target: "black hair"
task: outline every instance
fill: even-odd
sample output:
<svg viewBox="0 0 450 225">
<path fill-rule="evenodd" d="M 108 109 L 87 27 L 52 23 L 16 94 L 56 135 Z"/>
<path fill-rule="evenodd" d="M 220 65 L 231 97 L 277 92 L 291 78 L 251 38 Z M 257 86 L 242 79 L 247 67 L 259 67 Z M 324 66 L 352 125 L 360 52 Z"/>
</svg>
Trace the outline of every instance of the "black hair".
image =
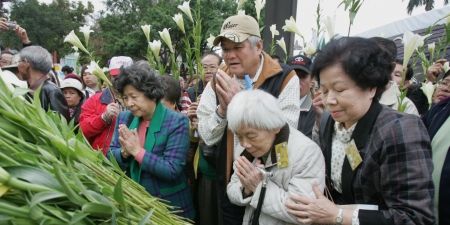
<svg viewBox="0 0 450 225">
<path fill-rule="evenodd" d="M 83 65 L 80 72 L 81 82 L 83 86 L 83 88 L 86 88 L 86 85 L 83 78 L 84 76 L 85 71 L 89 68 L 88 67 L 87 65 Z"/>
<path fill-rule="evenodd" d="M 75 70 L 71 67 L 66 65 L 67 66 L 64 66 L 61 70 L 62 72 L 67 73 L 71 73 Z"/>
<path fill-rule="evenodd" d="M 179 100 L 181 97 L 181 88 L 178 80 L 177 80 L 173 77 L 169 75 L 164 75 L 159 77 L 161 81 L 162 86 L 164 90 L 164 99 L 172 103 L 173 103 L 177 104 Z"/>
<path fill-rule="evenodd" d="M 334 39 L 327 44 L 317 55 L 312 67 L 312 74 L 317 79 L 320 85 L 320 74 L 323 69 L 337 64 L 341 65 L 344 72 L 362 89 L 377 88 L 375 99 L 379 98 L 384 90 L 390 79 L 393 68 L 393 60 L 391 60 L 389 53 L 381 49 L 373 40 L 357 37 L 345 37 L 338 39 Z"/>
<path fill-rule="evenodd" d="M 373 37 L 369 39 L 372 40 L 383 50 L 388 52 L 392 59 L 391 61 L 394 61 L 397 57 L 397 47 L 394 41 L 386 38 L 380 37 Z"/>
<path fill-rule="evenodd" d="M 414 71 L 411 64 L 409 62 L 406 69 L 405 81 L 406 80 L 411 80 L 414 74 Z M 403 59 L 396 59 L 395 62 L 396 64 L 403 65 Z"/>
<path fill-rule="evenodd" d="M 218 60 L 219 63 L 217 64 L 220 65 L 222 61 L 222 57 L 216 53 L 212 51 L 206 51 L 208 52 L 204 52 L 201 58 L 203 61 L 203 57 L 204 58 L 209 55 L 215 56 Z"/>
<path fill-rule="evenodd" d="M 120 94 L 124 95 L 124 89 L 127 85 L 131 85 L 139 91 L 143 92 L 146 97 L 158 103 L 164 96 L 164 91 L 160 81 L 156 75 L 155 71 L 151 68 L 147 61 L 141 60 L 128 67 L 122 68 L 120 73 L 114 81 L 114 86 Z"/>
</svg>

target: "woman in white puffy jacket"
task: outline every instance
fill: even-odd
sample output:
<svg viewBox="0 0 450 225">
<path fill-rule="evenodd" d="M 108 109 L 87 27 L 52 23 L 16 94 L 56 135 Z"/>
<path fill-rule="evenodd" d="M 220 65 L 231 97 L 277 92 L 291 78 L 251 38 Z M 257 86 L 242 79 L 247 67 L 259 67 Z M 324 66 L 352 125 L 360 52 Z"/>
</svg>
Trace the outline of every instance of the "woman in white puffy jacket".
<svg viewBox="0 0 450 225">
<path fill-rule="evenodd" d="M 227 113 L 228 126 L 238 138 L 241 146 L 245 149 L 239 157 L 234 162 L 234 172 L 227 187 L 227 193 L 230 201 L 234 204 L 246 207 L 242 225 L 250 224 L 269 225 L 299 224 L 296 218 L 287 212 L 285 204 L 291 194 L 315 197 L 312 187 L 316 183 L 322 192 L 325 185 L 325 165 L 323 156 L 319 146 L 293 127 L 288 125 L 276 100 L 272 95 L 260 90 L 252 90 L 238 93 L 232 100 L 228 106 Z"/>
</svg>

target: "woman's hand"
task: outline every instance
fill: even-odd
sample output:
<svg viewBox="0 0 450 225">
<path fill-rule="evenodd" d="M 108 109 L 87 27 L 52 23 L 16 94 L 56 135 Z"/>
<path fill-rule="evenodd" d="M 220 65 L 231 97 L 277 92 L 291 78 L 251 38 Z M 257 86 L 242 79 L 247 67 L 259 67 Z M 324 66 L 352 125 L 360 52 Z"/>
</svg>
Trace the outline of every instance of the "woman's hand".
<svg viewBox="0 0 450 225">
<path fill-rule="evenodd" d="M 249 161 L 245 157 L 241 156 L 236 161 L 236 173 L 244 189 L 244 194 L 248 195 L 252 194 L 255 190 L 260 182 L 261 182 L 263 178 L 261 173 L 258 168 Z M 258 159 L 257 164 L 257 165 L 261 165 Z"/>
<path fill-rule="evenodd" d="M 136 130 L 129 130 L 127 126 L 123 124 L 119 124 L 119 141 L 122 147 L 122 155 L 125 159 L 126 158 L 130 155 L 135 156 L 138 154 L 141 149 L 141 147 L 138 135 Z"/>
<path fill-rule="evenodd" d="M 325 197 L 317 184 L 313 184 L 313 190 L 316 196 L 316 200 L 305 196 L 303 196 L 292 194 L 286 203 L 287 211 L 293 215 L 296 216 L 298 221 L 305 224 L 334 224 L 336 223 L 335 219 L 340 209 L 332 202 Z"/>
</svg>

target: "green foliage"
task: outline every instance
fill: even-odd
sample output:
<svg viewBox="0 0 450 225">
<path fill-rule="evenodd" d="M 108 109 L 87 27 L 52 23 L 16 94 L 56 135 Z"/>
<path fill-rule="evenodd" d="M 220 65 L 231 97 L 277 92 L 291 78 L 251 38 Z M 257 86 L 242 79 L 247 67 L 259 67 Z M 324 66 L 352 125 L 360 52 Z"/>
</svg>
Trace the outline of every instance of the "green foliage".
<svg viewBox="0 0 450 225">
<path fill-rule="evenodd" d="M 127 0 L 123 1 L 107 0 L 106 3 L 108 13 L 98 20 L 98 27 L 94 29 L 93 38 L 98 40 L 93 42 L 93 48 L 96 49 L 96 55 L 100 56 L 103 62 L 115 55 L 128 55 L 137 58 L 144 58 L 147 54 L 147 42 L 140 26 L 146 24 L 151 24 L 150 40 L 159 39 L 158 31 L 162 31 L 165 28 L 171 28 L 170 33 L 176 54 L 182 56 L 184 60 L 186 55 L 184 48 L 184 44 L 182 40 L 184 35 L 178 28 L 172 18 L 175 14 L 181 11 L 176 7 L 184 2 L 177 0 L 156 1 L 140 0 Z M 220 32 L 220 27 L 225 18 L 236 13 L 236 2 L 233 0 L 200 0 L 200 14 L 202 30 L 202 41 L 201 48 L 202 52 L 206 47 L 206 39 L 211 34 L 216 35 Z M 163 64 L 170 62 L 169 51 L 164 45 L 161 49 L 161 59 Z M 184 20 L 186 33 L 193 30 L 192 24 L 185 16 Z M 197 2 L 191 0 L 191 11 L 195 10 Z M 206 9 L 202 6 L 208 6 Z"/>
<path fill-rule="evenodd" d="M 69 52 L 69 47 L 63 44 L 64 36 L 72 30 L 78 31 L 79 27 L 83 25 L 87 16 L 93 12 L 93 7 L 90 2 L 86 8 L 80 1 L 59 0 L 55 0 L 50 4 L 46 4 L 40 3 L 36 0 L 26 0 L 24 1 L 12 1 L 10 19 L 11 20 L 15 21 L 21 26 L 26 29 L 29 37 L 33 43 L 43 46 L 51 52 L 54 51 L 58 51 L 59 55 L 63 55 Z M 18 38 L 14 32 L 9 31 L 0 33 L 0 39 L 3 40 L 3 46 L 7 46 L 19 49 L 22 47 Z"/>
</svg>

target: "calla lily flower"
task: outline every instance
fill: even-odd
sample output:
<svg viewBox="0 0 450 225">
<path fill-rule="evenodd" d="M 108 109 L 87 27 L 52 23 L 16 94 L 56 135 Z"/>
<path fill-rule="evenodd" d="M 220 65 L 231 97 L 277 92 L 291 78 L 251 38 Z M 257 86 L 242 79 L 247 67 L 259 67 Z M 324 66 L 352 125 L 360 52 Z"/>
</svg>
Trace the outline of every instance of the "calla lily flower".
<svg viewBox="0 0 450 225">
<path fill-rule="evenodd" d="M 190 6 L 189 5 L 190 1 L 184 1 L 182 5 L 178 5 L 178 9 L 179 9 L 185 14 L 186 14 L 192 23 L 194 22 L 193 19 L 191 12 Z"/>
<path fill-rule="evenodd" d="M 182 14 L 178 13 L 179 14 L 175 14 L 173 18 L 172 16 L 172 18 L 183 33 L 183 34 L 185 33 L 184 22 Z"/>
<path fill-rule="evenodd" d="M 238 10 L 237 16 L 238 15 L 242 15 L 240 16 L 245 15 L 246 15 L 245 10 Z"/>
<path fill-rule="evenodd" d="M 110 87 L 112 86 L 112 84 L 108 78 L 106 76 L 102 68 L 100 68 L 96 61 L 91 61 L 89 65 L 87 66 L 90 71 L 92 71 L 92 74 L 96 76 L 96 77 L 104 82 Z"/>
<path fill-rule="evenodd" d="M 283 37 L 275 42 L 278 44 L 276 45 L 280 46 L 283 51 L 284 51 L 285 55 L 287 55 L 286 45 L 284 39 L 284 37 Z"/>
<path fill-rule="evenodd" d="M 405 69 L 413 53 L 416 50 L 420 47 L 424 45 L 424 39 L 425 39 L 431 35 L 432 34 L 424 35 L 426 36 L 421 36 L 417 34 L 415 34 L 409 31 L 406 31 L 403 36 L 404 51 L 403 66 Z"/>
<path fill-rule="evenodd" d="M 241 9 L 246 1 L 247 0 L 239 0 L 238 3 L 237 9 L 239 9 L 237 10 Z"/>
<path fill-rule="evenodd" d="M 148 43 L 150 40 L 150 35 L 151 25 L 142 25 L 141 28 L 142 29 L 147 40 Z"/>
<path fill-rule="evenodd" d="M 426 83 L 422 83 L 422 85 L 420 89 L 421 89 L 426 96 L 429 104 L 431 105 L 432 101 L 433 94 L 435 89 L 435 85 L 432 84 L 432 82 L 428 82 Z"/>
<path fill-rule="evenodd" d="M 260 13 L 263 7 L 265 6 L 266 0 L 255 0 L 255 8 L 257 16 L 257 18 L 258 22 L 260 19 Z"/>
<path fill-rule="evenodd" d="M 85 26 L 80 27 L 80 32 L 83 33 L 85 40 L 86 46 L 88 46 L 89 39 L 91 31 L 92 32 L 94 31 L 89 28 L 91 27 L 87 25 L 83 25 Z"/>
<path fill-rule="evenodd" d="M 316 49 L 315 45 L 311 44 L 309 44 L 305 47 L 304 54 L 309 57 L 313 56 L 316 52 L 317 49 Z"/>
<path fill-rule="evenodd" d="M 332 18 L 329 16 L 327 16 L 324 21 L 325 26 L 326 30 L 327 33 L 330 40 L 335 36 L 335 22 L 334 18 Z"/>
<path fill-rule="evenodd" d="M 445 74 L 450 70 L 450 66 L 448 61 L 446 62 L 445 62 L 443 66 L 444 74 Z"/>
<path fill-rule="evenodd" d="M 289 20 L 285 20 L 285 25 L 281 28 L 286 32 L 291 32 L 296 34 L 300 36 L 301 37 L 303 37 L 299 30 L 297 25 L 295 19 L 291 16 Z"/>
<path fill-rule="evenodd" d="M 149 44 L 149 48 L 150 48 L 154 56 L 158 59 L 159 59 L 160 55 L 161 44 L 162 44 L 160 40 L 154 40 L 154 41 L 147 43 Z"/>
<path fill-rule="evenodd" d="M 273 40 L 274 38 L 274 37 L 279 35 L 279 32 L 276 28 L 276 24 L 274 24 L 270 26 L 270 30 L 272 37 Z"/>
<path fill-rule="evenodd" d="M 90 55 L 89 51 L 87 50 L 81 42 L 80 40 L 73 30 L 65 37 L 64 42 L 67 42 L 71 44 L 84 52 L 89 55 Z"/>
<path fill-rule="evenodd" d="M 435 42 L 428 44 L 428 49 L 430 53 L 433 52 L 434 52 L 435 48 Z"/>
<path fill-rule="evenodd" d="M 207 46 L 210 48 L 214 47 L 214 44 L 213 43 L 215 39 L 215 35 L 214 37 L 211 33 L 208 39 L 207 37 L 207 41 L 206 39 L 207 43 Z"/>
<path fill-rule="evenodd" d="M 169 31 L 167 28 L 164 28 L 163 31 L 159 31 L 159 34 L 161 38 L 167 46 L 168 46 L 171 53 L 174 53 L 174 49 L 173 48 L 171 39 Z"/>
</svg>

